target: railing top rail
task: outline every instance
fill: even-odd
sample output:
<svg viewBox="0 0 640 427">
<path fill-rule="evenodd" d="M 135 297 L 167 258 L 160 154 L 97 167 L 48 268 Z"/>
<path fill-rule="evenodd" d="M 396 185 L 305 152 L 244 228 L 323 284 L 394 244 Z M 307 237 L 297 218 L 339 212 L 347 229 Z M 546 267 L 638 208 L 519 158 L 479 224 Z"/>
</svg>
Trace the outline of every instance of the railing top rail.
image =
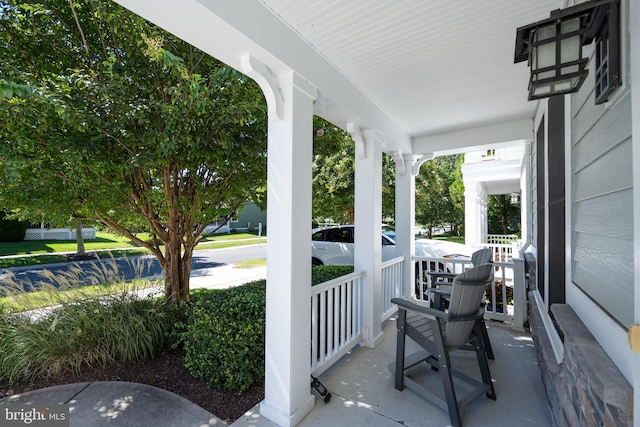
<svg viewBox="0 0 640 427">
<path fill-rule="evenodd" d="M 360 271 L 347 274 L 315 286 L 311 286 L 311 296 L 318 294 L 325 290 L 344 283 L 350 281 L 364 277 L 366 273 L 365 271 Z"/>
<path fill-rule="evenodd" d="M 384 268 L 389 266 L 395 264 L 402 262 L 405 260 L 404 256 L 398 256 L 400 257 L 393 258 L 389 260 L 382 262 L 381 267 Z"/>
<path fill-rule="evenodd" d="M 450 258 L 438 257 L 418 256 L 413 256 L 413 260 L 416 261 L 426 261 L 424 260 L 433 261 L 437 261 L 445 263 L 459 263 L 463 264 L 465 263 L 467 264 L 471 262 L 471 258 Z"/>
</svg>

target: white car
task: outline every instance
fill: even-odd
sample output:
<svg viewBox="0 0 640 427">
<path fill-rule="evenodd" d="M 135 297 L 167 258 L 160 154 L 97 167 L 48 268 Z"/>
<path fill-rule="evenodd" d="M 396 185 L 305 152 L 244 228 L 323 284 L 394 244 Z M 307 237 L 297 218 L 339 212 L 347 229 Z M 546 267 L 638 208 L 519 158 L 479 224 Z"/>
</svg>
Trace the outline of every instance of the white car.
<svg viewBox="0 0 640 427">
<path fill-rule="evenodd" d="M 354 225 L 341 225 L 322 228 L 312 230 L 312 265 L 354 265 Z M 453 258 L 470 257 L 473 251 L 466 246 L 458 243 L 438 240 L 424 239 L 417 239 L 415 243 L 415 256 L 419 257 L 442 258 Z M 396 257 L 395 240 L 389 235 L 394 236 L 393 232 L 386 225 L 381 232 L 382 246 L 382 262 Z"/>
</svg>

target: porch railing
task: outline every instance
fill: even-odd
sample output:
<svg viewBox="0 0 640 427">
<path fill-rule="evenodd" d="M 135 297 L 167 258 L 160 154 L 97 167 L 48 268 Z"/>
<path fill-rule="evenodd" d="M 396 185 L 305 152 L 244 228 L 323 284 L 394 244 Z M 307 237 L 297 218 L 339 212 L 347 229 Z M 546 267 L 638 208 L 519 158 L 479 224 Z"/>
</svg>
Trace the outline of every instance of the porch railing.
<svg viewBox="0 0 640 427">
<path fill-rule="evenodd" d="M 364 272 L 355 272 L 315 286 L 311 290 L 311 374 L 318 376 L 363 340 L 363 282 Z M 486 288 L 485 318 L 511 322 L 513 328 L 522 329 L 526 318 L 526 293 L 524 277 L 524 264 L 520 258 L 507 262 L 495 262 L 494 280 Z M 469 259 L 456 259 L 415 257 L 416 269 L 415 298 L 429 302 L 432 277 L 425 273 L 433 271 L 444 271 L 460 273 L 471 265 Z M 405 261 L 402 256 L 383 263 L 381 274 L 381 299 L 382 309 L 381 322 L 387 320 L 398 308 L 389 301 L 394 297 L 403 296 L 403 269 Z"/>
<path fill-rule="evenodd" d="M 519 239 L 518 235 L 514 234 L 489 234 L 486 239 L 488 244 L 508 244 L 517 242 Z"/>
<path fill-rule="evenodd" d="M 365 272 L 355 272 L 315 286 L 311 290 L 311 370 L 313 375 L 318 375 L 328 368 L 362 340 L 363 293 L 362 278 Z"/>
<path fill-rule="evenodd" d="M 382 263 L 381 282 L 382 280 L 382 323 L 397 311 L 397 306 L 391 303 L 391 299 L 397 297 L 402 297 L 403 287 L 403 279 L 404 257 L 398 257 Z"/>
<path fill-rule="evenodd" d="M 522 329 L 526 318 L 526 294 L 523 267 L 511 260 L 507 262 L 494 262 L 495 269 L 493 281 L 486 287 L 486 295 L 485 318 L 490 319 L 511 322 L 514 328 Z M 447 272 L 460 273 L 471 265 L 469 260 L 463 259 L 430 258 L 422 257 L 415 257 L 417 271 L 416 275 L 415 296 L 418 300 L 427 301 L 431 298 L 430 292 L 432 288 L 432 277 L 428 272 Z M 517 271 L 514 274 L 514 266 Z"/>
<path fill-rule="evenodd" d="M 484 248 L 490 248 L 493 254 L 492 259 L 493 262 L 511 262 L 513 258 L 513 253 L 518 254 L 520 247 L 520 242 L 513 242 L 511 243 L 486 243 L 474 244 L 473 247 L 477 249 Z"/>
<path fill-rule="evenodd" d="M 319 375 L 327 369 L 362 340 L 363 304 L 363 291 L 362 278 L 365 272 L 355 272 L 315 286 L 311 288 L 311 370 L 313 375 Z M 392 298 L 401 296 L 403 287 L 403 273 L 404 257 L 398 257 L 382 263 L 381 274 L 382 310 L 381 322 L 385 321 L 397 310 L 397 306 L 390 302 Z"/>
</svg>

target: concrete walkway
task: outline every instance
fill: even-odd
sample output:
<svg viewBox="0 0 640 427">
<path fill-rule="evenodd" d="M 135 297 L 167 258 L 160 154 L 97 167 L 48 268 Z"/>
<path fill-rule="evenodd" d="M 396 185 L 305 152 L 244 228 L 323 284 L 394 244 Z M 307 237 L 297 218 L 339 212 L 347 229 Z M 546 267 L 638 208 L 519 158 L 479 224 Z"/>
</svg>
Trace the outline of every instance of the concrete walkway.
<svg viewBox="0 0 640 427">
<path fill-rule="evenodd" d="M 185 427 L 226 426 L 224 422 L 198 406 L 177 395 L 149 385 L 125 382 L 94 382 L 55 386 L 1 399 L 0 405 L 36 405 L 37 411 L 57 412 L 56 405 L 64 405 L 68 410 L 68 425 L 72 427 L 101 427 L 105 426 L 150 427 Z M 5 425 L 5 411 L 0 411 L 0 425 Z M 51 424 L 32 422 L 33 426 L 50 426 Z"/>
</svg>

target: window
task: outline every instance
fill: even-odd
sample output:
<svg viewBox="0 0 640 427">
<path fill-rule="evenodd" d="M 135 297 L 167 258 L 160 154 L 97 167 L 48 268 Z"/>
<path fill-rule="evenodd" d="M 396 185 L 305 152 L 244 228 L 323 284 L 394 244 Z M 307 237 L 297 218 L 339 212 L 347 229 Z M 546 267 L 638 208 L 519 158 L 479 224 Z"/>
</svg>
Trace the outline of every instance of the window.
<svg viewBox="0 0 640 427">
<path fill-rule="evenodd" d="M 354 239 L 353 238 L 353 233 L 351 228 L 336 228 L 327 230 L 325 237 L 325 241 L 331 242 L 344 243 L 353 243 Z"/>
<path fill-rule="evenodd" d="M 621 84 L 619 49 L 620 41 L 616 30 L 609 25 L 609 18 L 602 26 L 602 29 L 596 40 L 595 55 L 595 104 L 601 104 L 606 102 L 610 96 Z M 612 13 L 618 14 L 617 5 L 613 5 L 617 9 Z"/>
</svg>

